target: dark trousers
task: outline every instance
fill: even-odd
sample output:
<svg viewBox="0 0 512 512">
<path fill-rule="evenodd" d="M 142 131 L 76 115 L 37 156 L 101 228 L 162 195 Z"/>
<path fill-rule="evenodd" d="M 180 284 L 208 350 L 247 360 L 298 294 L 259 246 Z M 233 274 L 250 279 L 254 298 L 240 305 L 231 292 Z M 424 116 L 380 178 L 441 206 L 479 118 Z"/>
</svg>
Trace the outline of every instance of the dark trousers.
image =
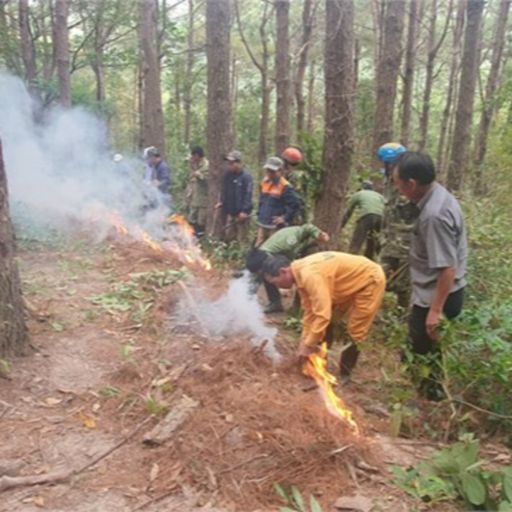
<svg viewBox="0 0 512 512">
<path fill-rule="evenodd" d="M 429 308 L 413 305 L 409 319 L 409 339 L 413 353 L 421 355 L 430 355 L 431 357 L 429 377 L 421 379 L 419 383 L 419 393 L 430 399 L 436 400 L 443 398 L 444 392 L 440 383 L 442 379 L 442 369 L 440 363 L 441 354 L 439 343 L 431 339 L 427 333 L 426 328 L 426 320 L 429 312 Z M 462 309 L 464 298 L 464 287 L 448 296 L 443 308 L 443 313 L 448 319 L 452 319 L 459 315 Z"/>
<path fill-rule="evenodd" d="M 432 352 L 438 350 L 438 343 L 432 340 L 428 335 L 426 329 L 426 320 L 429 312 L 429 308 L 413 305 L 409 320 L 409 335 L 413 352 L 424 355 Z M 459 315 L 462 309 L 464 297 L 464 288 L 452 293 L 448 296 L 443 308 L 443 313 L 449 320 Z"/>
<path fill-rule="evenodd" d="M 339 363 L 340 374 L 342 378 L 346 376 L 349 377 L 352 371 L 356 365 L 359 357 L 360 352 L 356 343 L 351 340 L 341 353 Z M 332 346 L 335 336 L 334 332 L 336 327 L 332 321 L 327 328 L 325 334 L 325 338 L 328 348 Z"/>
<path fill-rule="evenodd" d="M 278 288 L 274 285 L 270 283 L 263 279 L 263 281 L 264 287 L 270 304 L 277 303 L 281 303 L 281 296 Z"/>
<path fill-rule="evenodd" d="M 355 229 L 350 243 L 349 252 L 353 254 L 358 254 L 366 240 L 364 256 L 370 259 L 374 259 L 375 255 L 380 251 L 379 239 L 378 239 L 381 228 L 382 220 L 382 216 L 375 214 L 367 214 L 357 220 Z"/>
</svg>

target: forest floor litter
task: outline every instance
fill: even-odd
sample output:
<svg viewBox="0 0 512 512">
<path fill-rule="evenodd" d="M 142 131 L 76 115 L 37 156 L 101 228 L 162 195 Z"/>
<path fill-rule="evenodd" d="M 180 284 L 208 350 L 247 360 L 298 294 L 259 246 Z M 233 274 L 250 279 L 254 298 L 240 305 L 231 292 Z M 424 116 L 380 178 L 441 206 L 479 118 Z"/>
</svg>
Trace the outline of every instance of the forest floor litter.
<svg viewBox="0 0 512 512">
<path fill-rule="evenodd" d="M 196 271 L 168 283 L 168 270 L 178 271 L 183 265 L 174 257 L 156 253 L 135 243 L 107 243 L 96 246 L 77 242 L 64 248 L 37 244 L 20 249 L 19 263 L 27 301 L 33 352 L 13 362 L 11 371 L 0 381 L 0 498 L 0 511 L 184 511 L 253 512 L 274 511 L 284 504 L 273 485 L 298 488 L 306 501 L 313 494 L 325 511 L 346 510 L 347 502 L 376 511 L 409 511 L 419 504 L 391 482 L 390 464 L 406 467 L 428 456 L 434 447 L 389 436 L 390 413 L 373 386 L 377 369 L 371 363 L 372 353 L 364 354 L 353 385 L 338 390 L 359 424 L 360 434 L 329 413 L 313 384 L 292 363 L 296 334 L 280 327 L 276 341 L 282 360 L 273 363 L 265 354 L 264 343 L 253 343 L 248 335 L 227 336 L 210 334 L 209 325 L 180 318 L 180 304 L 194 308 L 194 291 L 199 287 L 214 300 L 226 292 L 231 270 Z M 426 510 L 458 510 L 454 505 L 419 505 Z M 136 309 L 119 299 L 125 292 L 138 299 Z M 276 315 L 270 325 L 282 327 L 286 315 Z M 146 295 L 127 285 L 135 278 Z M 120 295 L 110 294 L 121 283 L 126 284 Z"/>
</svg>

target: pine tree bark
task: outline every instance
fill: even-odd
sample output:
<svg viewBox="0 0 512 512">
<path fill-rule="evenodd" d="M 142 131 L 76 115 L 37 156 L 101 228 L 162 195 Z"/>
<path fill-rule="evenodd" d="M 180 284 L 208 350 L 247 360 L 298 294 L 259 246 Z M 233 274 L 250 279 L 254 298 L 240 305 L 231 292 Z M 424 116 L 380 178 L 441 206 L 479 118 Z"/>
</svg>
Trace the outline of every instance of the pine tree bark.
<svg viewBox="0 0 512 512">
<path fill-rule="evenodd" d="M 48 3 L 48 14 L 46 10 L 47 4 L 43 0 L 40 4 L 40 11 L 39 11 L 41 22 L 41 34 L 43 46 L 43 50 L 42 57 L 43 55 L 42 73 L 43 79 L 47 82 L 52 79 L 55 71 L 56 61 L 55 51 L 50 42 L 53 24 L 53 7 L 50 0 Z M 47 23 L 47 17 L 50 19 L 49 23 Z"/>
<path fill-rule="evenodd" d="M 297 106 L 297 131 L 299 134 L 304 131 L 305 123 L 305 101 L 303 87 L 304 89 L 304 79 L 307 66 L 309 49 L 311 42 L 316 4 L 313 6 L 312 0 L 305 0 L 302 13 L 302 35 L 297 68 L 294 84 L 296 102 Z"/>
<path fill-rule="evenodd" d="M 316 63 L 313 59 L 309 66 L 308 86 L 307 99 L 307 132 L 312 133 L 314 129 L 315 108 L 315 92 L 316 70 Z"/>
<path fill-rule="evenodd" d="M 397 78 L 399 74 L 402 52 L 402 39 L 404 24 L 405 0 L 382 0 L 385 10 L 383 20 L 384 26 L 382 40 L 382 47 L 379 53 L 379 59 L 376 80 L 376 105 L 373 143 L 375 152 L 382 144 L 392 141 L 394 136 L 393 123 L 393 118 L 397 87 Z"/>
<path fill-rule="evenodd" d="M 164 122 L 161 91 L 160 74 L 160 63 L 157 42 L 157 31 L 156 4 L 155 0 L 139 0 L 139 34 L 142 53 L 142 136 L 143 146 L 156 146 L 162 154 L 165 154 Z"/>
<path fill-rule="evenodd" d="M 67 0 L 56 0 L 55 4 L 54 23 L 54 43 L 59 89 L 59 103 L 65 107 L 71 107 L 71 87 L 70 68 L 69 45 L 69 39 L 67 22 L 68 18 L 68 5 Z"/>
<path fill-rule="evenodd" d="M 481 34 L 482 16 L 485 0 L 469 0 L 467 6 L 467 20 L 465 32 L 460 82 L 451 154 L 447 177 L 447 184 L 450 189 L 457 191 L 462 187 L 464 177 L 469 168 L 468 163 L 470 140 L 470 133 L 473 116 L 473 108 L 478 66 L 478 51 Z"/>
<path fill-rule="evenodd" d="M 314 216 L 315 224 L 331 235 L 332 247 L 336 248 L 340 240 L 341 223 L 346 191 L 352 160 L 354 142 L 353 135 L 354 64 L 354 6 L 352 0 L 326 0 L 326 6 L 324 63 L 325 75 L 325 123 L 323 157 L 323 189 L 316 202 Z"/>
<path fill-rule="evenodd" d="M 423 98 L 422 111 L 420 117 L 420 134 L 418 146 L 420 151 L 424 150 L 427 143 L 428 131 L 430 116 L 430 100 L 433 86 L 434 74 L 434 64 L 439 50 L 444 40 L 447 33 L 452 11 L 453 4 L 453 0 L 450 0 L 447 10 L 446 19 L 443 31 L 438 41 L 436 41 L 436 32 L 438 5 L 436 0 L 432 0 L 431 7 L 431 15 L 428 35 L 426 74 Z M 451 82 L 448 87 L 451 87 Z"/>
<path fill-rule="evenodd" d="M 24 309 L 19 276 L 15 258 L 15 246 L 14 235 L 9 213 L 9 206 L 7 182 L 3 159 L 2 145 L 0 140 L 0 359 L 14 355 L 20 355 L 25 351 L 28 345 L 28 334 L 24 317 Z"/>
<path fill-rule="evenodd" d="M 210 162 L 208 188 L 210 212 L 214 212 L 214 206 L 219 201 L 223 173 L 225 168 L 224 157 L 232 148 L 233 140 L 232 135 L 230 81 L 230 12 L 231 4 L 230 0 L 217 0 L 206 4 L 207 71 L 208 88 L 207 95 L 207 142 L 209 162 Z M 207 230 L 217 236 L 221 235 L 221 227 L 219 222 L 214 225 L 215 215 L 209 215 Z"/>
<path fill-rule="evenodd" d="M 444 174 L 446 158 L 446 151 L 449 147 L 447 139 L 448 138 L 450 118 L 457 88 L 460 64 L 460 58 L 462 39 L 465 21 L 465 9 L 466 5 L 464 0 L 461 0 L 457 6 L 455 26 L 453 33 L 452 54 L 445 106 L 443 110 L 438 142 L 436 163 L 438 175 Z"/>
<path fill-rule="evenodd" d="M 491 60 L 491 66 L 488 77 L 486 86 L 484 102 L 479 125 L 478 139 L 476 140 L 474 161 L 475 169 L 475 192 L 481 192 L 483 187 L 482 178 L 482 168 L 487 148 L 487 139 L 494 111 L 495 103 L 494 96 L 497 90 L 499 81 L 499 77 L 502 67 L 503 53 L 507 24 L 510 8 L 511 0 L 501 0 L 500 2 L 495 25 L 495 34 L 493 45 Z"/>
<path fill-rule="evenodd" d="M 290 98 L 291 98 L 289 34 L 289 10 L 290 4 L 289 0 L 274 0 L 276 16 L 276 29 L 277 33 L 276 42 L 276 57 L 275 61 L 276 77 L 276 123 L 275 144 L 276 154 L 281 154 L 284 149 L 289 145 L 290 133 Z"/>
<path fill-rule="evenodd" d="M 188 7 L 189 17 L 188 21 L 187 44 L 186 70 L 185 73 L 185 87 L 183 96 L 184 110 L 184 141 L 186 144 L 190 144 L 191 132 L 192 100 L 193 88 L 193 78 L 192 74 L 194 65 L 194 48 L 195 40 L 194 35 L 195 11 L 194 0 L 188 0 Z"/>
<path fill-rule="evenodd" d="M 412 97 L 414 78 L 415 59 L 416 51 L 416 35 L 418 23 L 418 0 L 411 0 L 409 6 L 408 28 L 405 63 L 405 69 L 403 81 L 403 85 L 401 129 L 401 141 L 403 145 L 408 146 L 409 142 L 412 104 Z"/>
<path fill-rule="evenodd" d="M 263 8 L 262 18 L 259 26 L 259 33 L 261 44 L 261 60 L 257 59 L 248 42 L 243 29 L 241 21 L 239 0 L 235 0 L 234 5 L 239 33 L 243 44 L 253 64 L 258 70 L 260 74 L 261 100 L 261 108 L 259 134 L 258 153 L 258 161 L 262 166 L 267 157 L 268 139 L 268 130 L 270 115 L 270 98 L 273 87 L 269 78 L 269 62 L 270 56 L 268 48 L 268 40 L 267 25 L 269 21 L 269 4 L 265 2 Z"/>
<path fill-rule="evenodd" d="M 19 21 L 22 56 L 25 68 L 25 78 L 30 88 L 32 88 L 37 74 L 34 44 L 30 23 L 28 0 L 19 0 Z"/>
</svg>

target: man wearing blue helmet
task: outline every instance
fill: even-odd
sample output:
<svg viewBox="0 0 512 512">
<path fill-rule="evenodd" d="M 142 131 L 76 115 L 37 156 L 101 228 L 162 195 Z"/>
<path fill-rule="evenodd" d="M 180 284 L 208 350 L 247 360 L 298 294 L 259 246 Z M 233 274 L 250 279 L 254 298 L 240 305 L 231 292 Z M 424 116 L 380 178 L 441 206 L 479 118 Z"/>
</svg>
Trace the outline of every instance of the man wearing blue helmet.
<svg viewBox="0 0 512 512">
<path fill-rule="evenodd" d="M 386 202 L 384 213 L 382 229 L 383 239 L 380 260 L 385 272 L 387 280 L 387 289 L 396 293 L 398 302 L 402 307 L 408 308 L 411 290 L 408 268 L 409 255 L 414 223 L 418 215 L 418 209 L 412 202 L 400 196 L 393 183 L 392 173 L 401 155 L 406 152 L 406 148 L 398 143 L 386 143 L 377 150 L 377 156 L 384 166 L 385 182 L 384 194 Z"/>
</svg>

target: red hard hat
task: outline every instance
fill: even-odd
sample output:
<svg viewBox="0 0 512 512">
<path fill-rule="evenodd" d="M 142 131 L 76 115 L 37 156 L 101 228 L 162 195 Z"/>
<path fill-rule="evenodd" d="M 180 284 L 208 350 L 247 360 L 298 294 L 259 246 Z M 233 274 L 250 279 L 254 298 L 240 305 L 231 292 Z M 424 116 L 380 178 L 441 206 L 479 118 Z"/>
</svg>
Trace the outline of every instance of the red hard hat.
<svg viewBox="0 0 512 512">
<path fill-rule="evenodd" d="M 283 152 L 281 156 L 286 161 L 291 164 L 297 164 L 301 162 L 303 157 L 302 158 L 302 154 L 300 150 L 294 147 L 287 147 Z"/>
</svg>

